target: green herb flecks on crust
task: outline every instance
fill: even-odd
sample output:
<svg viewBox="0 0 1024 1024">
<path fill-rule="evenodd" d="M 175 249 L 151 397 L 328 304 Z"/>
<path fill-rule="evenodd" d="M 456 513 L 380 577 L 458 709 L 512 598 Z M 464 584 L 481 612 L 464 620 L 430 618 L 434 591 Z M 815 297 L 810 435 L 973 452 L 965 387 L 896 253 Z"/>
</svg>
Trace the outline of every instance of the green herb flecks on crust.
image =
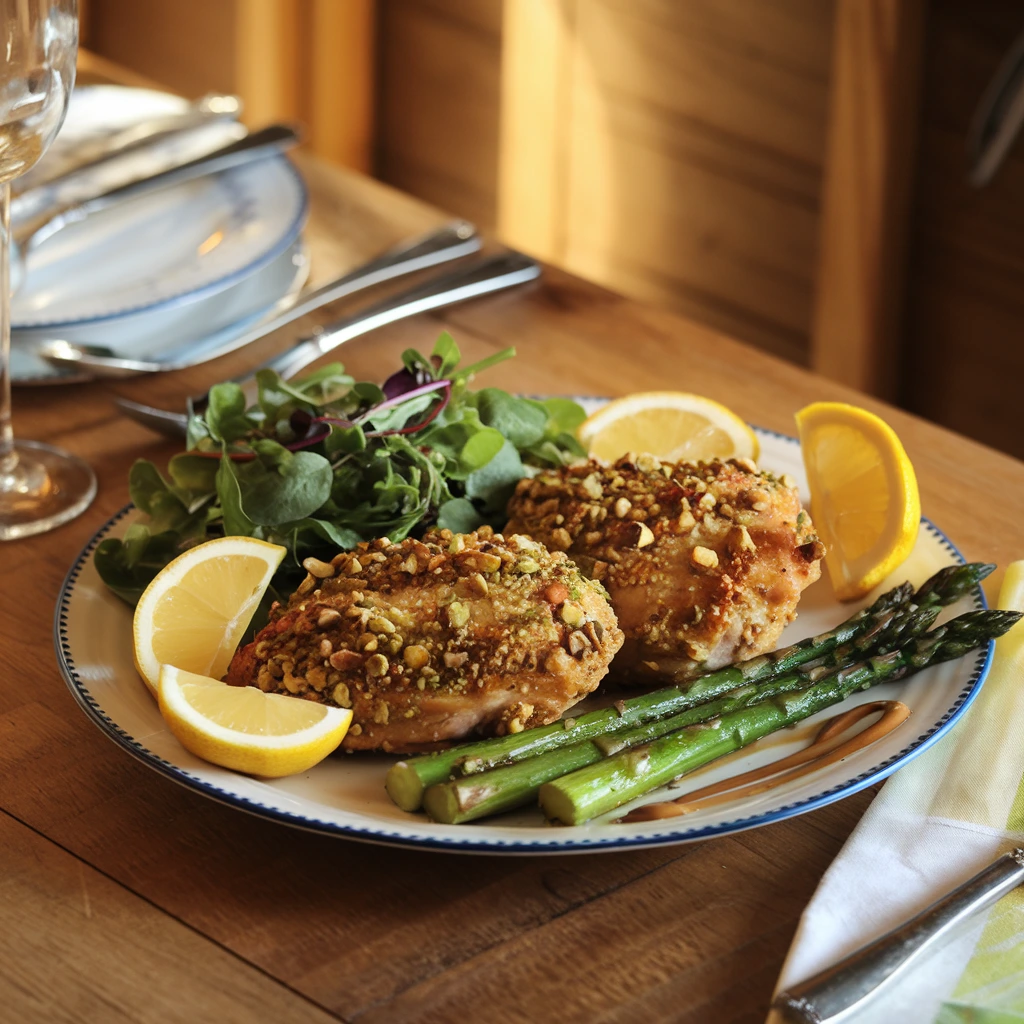
<svg viewBox="0 0 1024 1024">
<path fill-rule="evenodd" d="M 512 348 L 460 369 L 460 351 L 448 333 L 440 336 L 429 358 L 412 349 L 403 353 L 403 367 L 382 385 L 354 381 L 337 362 L 289 382 L 269 370 L 258 374 L 258 400 L 252 407 L 236 383 L 214 385 L 205 412 L 190 411 L 186 451 L 173 457 L 164 476 L 151 461 L 138 460 L 129 476 L 130 498 L 145 517 L 128 528 L 123 539 L 106 539 L 96 548 L 95 565 L 105 584 L 133 605 L 154 575 L 175 556 L 195 543 L 224 534 L 252 536 L 287 546 L 290 554 L 275 579 L 275 589 L 285 594 L 305 575 L 300 562 L 310 556 L 327 558 L 362 541 L 386 536 L 395 542 L 435 525 L 466 533 L 482 525 L 504 526 L 505 506 L 517 481 L 545 466 L 556 466 L 586 456 L 574 433 L 586 414 L 575 402 L 559 398 L 540 401 L 517 397 L 493 387 L 470 392 L 467 385 L 476 373 L 514 355 Z"/>
</svg>

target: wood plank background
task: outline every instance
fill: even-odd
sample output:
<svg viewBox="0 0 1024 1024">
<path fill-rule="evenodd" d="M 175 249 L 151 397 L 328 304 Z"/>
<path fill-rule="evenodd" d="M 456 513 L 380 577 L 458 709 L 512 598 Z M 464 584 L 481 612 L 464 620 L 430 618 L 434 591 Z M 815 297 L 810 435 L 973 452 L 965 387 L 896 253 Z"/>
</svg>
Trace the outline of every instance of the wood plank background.
<svg viewBox="0 0 1024 1024">
<path fill-rule="evenodd" d="M 1019 137 L 993 180 L 983 189 L 974 189 L 967 181 L 966 138 L 977 102 L 994 73 L 997 62 L 1024 28 L 1024 8 L 1008 0 L 976 0 L 969 5 L 953 0 L 932 0 L 927 39 L 920 150 L 916 183 L 901 399 L 908 409 L 1024 459 L 1024 425 L 1021 421 L 1019 387 L 1024 375 L 1024 138 Z"/>
<path fill-rule="evenodd" d="M 1024 351 L 1018 340 L 1024 305 L 1024 140 L 1018 140 L 994 182 L 979 192 L 966 184 L 965 142 L 972 113 L 997 64 L 1024 23 L 1019 0 L 863 0 L 884 27 L 913 9 L 924 28 L 923 79 L 917 117 L 901 121 L 897 101 L 916 76 L 897 59 L 889 69 L 902 76 L 877 103 L 897 132 L 877 152 L 894 154 L 895 178 L 912 174 L 909 203 L 894 213 L 883 195 L 870 210 L 882 254 L 858 251 L 859 225 L 844 214 L 842 175 L 829 215 L 840 228 L 834 250 L 859 264 L 851 292 L 820 293 L 823 176 L 829 121 L 844 104 L 832 104 L 836 0 L 346 0 L 146 0 L 88 0 L 87 37 L 98 52 L 191 96 L 213 89 L 248 91 L 253 118 L 298 115 L 310 123 L 313 148 L 353 166 L 371 166 L 386 181 L 488 228 L 498 226 L 510 241 L 609 287 L 661 304 L 801 365 L 812 363 L 812 334 L 830 345 L 830 366 L 865 388 L 888 393 L 902 406 L 1015 455 L 1024 456 L 1024 434 L 1014 410 Z M 882 365 L 845 360 L 844 339 L 871 330 Z M 894 306 L 883 289 L 903 268 Z M 338 7 L 362 12 L 356 22 L 339 20 Z M 908 211 L 907 259 L 899 252 Z M 349 110 L 339 98 L 357 96 Z"/>
<path fill-rule="evenodd" d="M 827 154 L 821 212 L 820 242 L 810 365 L 818 372 L 866 392 L 893 400 L 899 392 L 900 348 L 905 297 L 906 262 L 912 182 L 917 145 L 926 0 L 837 0 L 833 45 Z"/>
<path fill-rule="evenodd" d="M 379 65 L 376 141 L 376 173 L 384 180 L 442 208 L 458 213 L 490 231 L 496 225 L 500 86 L 502 54 L 502 3 L 496 0 L 384 0 L 379 6 Z"/>
<path fill-rule="evenodd" d="M 829 74 L 832 5 L 813 0 L 693 0 L 674 4 L 653 0 L 541 0 L 558 12 L 568 38 L 558 60 L 569 78 L 551 106 L 560 105 L 560 193 L 553 247 L 515 228 L 525 215 L 517 207 L 500 211 L 501 230 L 520 245 L 593 280 L 663 304 L 797 362 L 807 363 L 816 263 L 819 206 Z M 515 33 L 506 43 L 507 73 L 529 80 L 536 60 L 535 30 Z M 521 131 L 518 147 L 504 155 L 513 177 L 520 162 L 527 180 L 517 192 L 520 207 L 530 206 L 533 150 L 545 143 Z M 538 99 L 511 83 L 505 95 L 524 96 L 521 108 L 502 108 L 501 116 L 536 124 Z M 507 31 L 534 6 L 513 3 L 505 6 Z"/>
</svg>

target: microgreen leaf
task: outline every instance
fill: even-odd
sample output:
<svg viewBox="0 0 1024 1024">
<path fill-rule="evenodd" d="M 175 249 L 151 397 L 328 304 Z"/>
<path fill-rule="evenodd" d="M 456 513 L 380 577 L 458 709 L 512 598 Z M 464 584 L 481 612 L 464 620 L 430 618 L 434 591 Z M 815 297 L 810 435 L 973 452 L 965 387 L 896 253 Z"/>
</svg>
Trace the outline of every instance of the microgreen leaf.
<svg viewBox="0 0 1024 1024">
<path fill-rule="evenodd" d="M 578 403 L 570 399 L 559 397 L 552 397 L 535 403 L 544 408 L 549 416 L 548 429 L 553 430 L 560 434 L 573 435 L 586 419 L 586 412 Z"/>
<path fill-rule="evenodd" d="M 516 448 L 525 448 L 540 441 L 544 436 L 549 417 L 548 412 L 531 401 L 515 397 L 497 388 L 485 388 L 475 393 L 474 398 L 476 407 L 482 422 L 498 431 Z"/>
<path fill-rule="evenodd" d="M 422 419 L 424 414 L 436 400 L 435 394 L 415 396 L 390 407 L 383 405 L 370 411 L 366 418 L 366 422 L 374 432 L 380 432 L 403 429 L 409 423 Z"/>
<path fill-rule="evenodd" d="M 199 448 L 210 439 L 210 431 L 203 416 L 198 414 L 194 410 L 191 399 L 188 399 L 187 406 L 186 449 L 190 451 Z"/>
<path fill-rule="evenodd" d="M 474 530 L 484 522 L 480 513 L 468 498 L 454 498 L 441 505 L 438 511 L 437 524 L 439 528 L 448 529 L 455 533 L 467 533 Z"/>
<path fill-rule="evenodd" d="M 198 533 L 203 518 L 196 514 L 212 495 L 206 490 L 194 494 L 189 490 L 176 487 L 171 488 L 153 464 L 143 460 L 137 460 L 129 473 L 129 492 L 134 504 L 149 517 L 149 527 L 154 532 L 175 531 L 183 536 L 192 536 Z"/>
<path fill-rule="evenodd" d="M 94 557 L 95 566 L 104 584 L 123 600 L 132 605 L 136 604 L 145 589 L 162 567 L 184 550 L 180 536 L 172 530 L 153 535 L 145 524 L 138 523 L 129 527 L 124 539 L 107 538 L 98 545 Z"/>
<path fill-rule="evenodd" d="M 238 483 L 239 509 L 251 523 L 261 526 L 272 526 L 312 516 L 330 496 L 333 479 L 332 466 L 326 457 L 310 451 L 291 452 L 271 440 L 259 441 L 259 458 L 249 462 L 234 464 L 234 479 Z"/>
<path fill-rule="evenodd" d="M 470 435 L 459 454 L 460 471 L 468 476 L 482 469 L 496 457 L 504 448 L 506 441 L 500 432 L 491 428 L 483 428 Z"/>
<path fill-rule="evenodd" d="M 367 440 L 362 429 L 358 424 L 346 427 L 334 425 L 323 443 L 328 456 L 337 453 L 351 454 L 365 450 L 367 446 Z"/>
<path fill-rule="evenodd" d="M 489 515 L 503 513 L 517 482 L 524 477 L 526 473 L 518 451 L 511 443 L 505 440 L 501 448 L 487 464 L 466 478 L 465 489 L 467 497 L 481 500 L 484 512 Z"/>
<path fill-rule="evenodd" d="M 510 347 L 483 359 L 472 365 L 459 370 L 457 374 L 453 374 L 453 379 L 465 380 L 489 368 L 515 356 L 515 349 Z"/>
<path fill-rule="evenodd" d="M 351 394 L 357 397 L 359 401 L 357 404 L 363 404 L 369 406 L 374 406 L 379 404 L 386 400 L 387 396 L 382 388 L 374 383 L 366 382 L 360 382 L 352 386 Z"/>
<path fill-rule="evenodd" d="M 269 419 L 272 409 L 279 409 L 290 401 L 315 406 L 323 403 L 329 397 L 338 396 L 355 382 L 344 372 L 341 364 L 333 362 L 296 382 L 286 381 L 272 370 L 259 370 L 256 375 L 257 383 L 260 389 L 260 404 Z"/>
<path fill-rule="evenodd" d="M 206 421 L 210 436 L 216 441 L 234 442 L 246 436 L 250 429 L 250 423 L 246 416 L 246 397 L 240 386 L 233 382 L 214 385 L 210 390 L 206 417 Z"/>
<path fill-rule="evenodd" d="M 445 331 L 438 338 L 432 351 L 432 356 L 437 361 L 436 378 L 448 378 L 454 371 L 461 359 L 460 350 L 449 332 Z"/>
<path fill-rule="evenodd" d="M 301 550 L 304 545 L 309 545 L 309 538 L 303 535 L 311 534 L 328 542 L 333 549 L 340 550 L 353 548 L 363 539 L 358 531 L 345 527 L 341 527 L 327 519 L 307 518 L 288 524 L 287 529 L 291 535 L 293 549 Z"/>
<path fill-rule="evenodd" d="M 254 525 L 243 512 L 241 486 L 236 474 L 236 463 L 226 456 L 219 461 L 216 480 L 225 533 L 231 535 L 252 536 L 254 532 Z"/>
<path fill-rule="evenodd" d="M 155 465 L 147 460 L 139 459 L 134 462 L 129 473 L 129 495 L 135 506 L 145 513 L 151 513 L 153 506 L 152 502 L 156 494 L 167 490 L 167 484 Z"/>
<path fill-rule="evenodd" d="M 171 458 L 168 468 L 173 484 L 183 498 L 187 495 L 190 505 L 198 500 L 215 493 L 217 465 L 215 461 L 204 457 L 186 453 L 179 453 Z"/>
</svg>

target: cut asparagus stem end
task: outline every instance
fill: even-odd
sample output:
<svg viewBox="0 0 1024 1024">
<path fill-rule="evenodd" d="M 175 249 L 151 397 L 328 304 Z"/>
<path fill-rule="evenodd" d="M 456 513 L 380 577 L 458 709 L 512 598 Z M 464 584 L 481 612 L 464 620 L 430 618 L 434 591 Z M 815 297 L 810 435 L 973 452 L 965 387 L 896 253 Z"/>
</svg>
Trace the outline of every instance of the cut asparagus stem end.
<svg viewBox="0 0 1024 1024">
<path fill-rule="evenodd" d="M 494 782 L 482 781 L 478 784 L 472 784 L 463 779 L 428 787 L 424 795 L 424 809 L 432 820 L 447 824 L 460 824 L 514 809 L 533 802 L 536 791 L 535 787 L 502 786 Z"/>
<path fill-rule="evenodd" d="M 385 788 L 388 795 L 391 799 L 400 809 L 411 812 L 417 810 L 421 807 L 424 793 L 424 784 L 419 774 L 409 762 L 401 761 L 391 767 L 387 773 L 385 780 Z"/>
<path fill-rule="evenodd" d="M 457 824 L 469 819 L 473 816 L 471 812 L 464 817 L 459 804 L 457 794 L 451 783 L 434 784 L 427 788 L 422 799 L 423 807 L 430 819 L 436 822 L 448 824 Z"/>
<path fill-rule="evenodd" d="M 573 800 L 564 792 L 551 783 L 547 783 L 541 786 L 538 797 L 541 809 L 547 819 L 567 825 L 575 825 L 582 824 L 582 820 L 577 820 L 576 808 Z"/>
</svg>

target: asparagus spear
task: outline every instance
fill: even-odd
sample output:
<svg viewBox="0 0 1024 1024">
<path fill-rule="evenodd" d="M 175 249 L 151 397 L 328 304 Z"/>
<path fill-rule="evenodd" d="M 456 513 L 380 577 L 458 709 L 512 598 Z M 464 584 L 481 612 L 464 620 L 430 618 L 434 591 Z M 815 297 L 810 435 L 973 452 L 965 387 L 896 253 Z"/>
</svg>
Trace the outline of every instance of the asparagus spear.
<svg viewBox="0 0 1024 1024">
<path fill-rule="evenodd" d="M 403 810 L 414 811 L 421 807 L 424 791 L 429 786 L 581 742 L 601 734 L 619 731 L 690 708 L 745 684 L 764 681 L 825 657 L 841 646 L 871 635 L 891 622 L 890 612 L 905 606 L 913 593 L 909 582 L 882 594 L 875 602 L 829 632 L 806 639 L 778 651 L 699 677 L 686 683 L 622 701 L 614 707 L 591 712 L 520 733 L 464 744 L 445 751 L 398 762 L 387 772 L 386 789 L 392 800 Z M 993 565 L 977 563 L 944 568 L 925 583 L 914 597 L 917 602 L 935 606 L 954 603 L 994 569 Z"/>
<path fill-rule="evenodd" d="M 982 611 L 965 614 L 892 652 L 837 671 L 806 689 L 772 698 L 760 704 L 724 714 L 713 722 L 689 727 L 605 759 L 541 786 L 539 799 L 546 816 L 574 826 L 609 811 L 715 759 L 740 749 L 772 732 L 802 720 L 860 690 L 903 677 L 937 663 L 959 657 L 987 641 L 1003 634 L 1022 616 L 1018 612 Z"/>
<path fill-rule="evenodd" d="M 797 666 L 803 660 L 819 663 L 839 646 L 876 633 L 890 625 L 897 611 L 909 599 L 910 586 L 904 585 L 882 596 L 878 601 L 829 633 L 809 638 L 788 648 L 693 679 L 684 685 L 670 687 L 615 703 L 613 707 L 602 709 L 515 734 L 468 743 L 443 751 L 396 763 L 388 772 L 384 783 L 390 798 L 403 810 L 414 811 L 422 805 L 425 790 L 431 786 L 566 747 L 608 733 L 626 729 L 703 703 L 748 682 L 760 682 L 770 678 L 785 665 Z"/>
<path fill-rule="evenodd" d="M 595 763 L 608 756 L 675 731 L 807 686 L 840 667 L 857 663 L 869 650 L 881 654 L 892 650 L 908 637 L 921 634 L 931 626 L 941 609 L 936 605 L 922 609 L 912 604 L 903 609 L 888 611 L 886 628 L 863 635 L 810 664 L 765 681 L 736 688 L 719 697 L 673 715 L 649 721 L 628 730 L 603 733 L 595 737 L 485 771 L 428 786 L 422 799 L 428 815 L 437 822 L 458 824 L 521 806 L 534 800 L 542 784 Z"/>
<path fill-rule="evenodd" d="M 483 772 L 428 786 L 423 797 L 424 808 L 431 819 L 442 823 L 457 824 L 513 809 L 536 800 L 541 785 L 598 762 L 607 756 L 624 749 L 651 741 L 661 736 L 799 688 L 808 682 L 807 676 L 796 672 L 756 685 L 750 684 L 736 689 L 719 698 L 667 717 L 650 721 L 626 731 L 599 735 L 592 739 L 562 747 Z"/>
</svg>

